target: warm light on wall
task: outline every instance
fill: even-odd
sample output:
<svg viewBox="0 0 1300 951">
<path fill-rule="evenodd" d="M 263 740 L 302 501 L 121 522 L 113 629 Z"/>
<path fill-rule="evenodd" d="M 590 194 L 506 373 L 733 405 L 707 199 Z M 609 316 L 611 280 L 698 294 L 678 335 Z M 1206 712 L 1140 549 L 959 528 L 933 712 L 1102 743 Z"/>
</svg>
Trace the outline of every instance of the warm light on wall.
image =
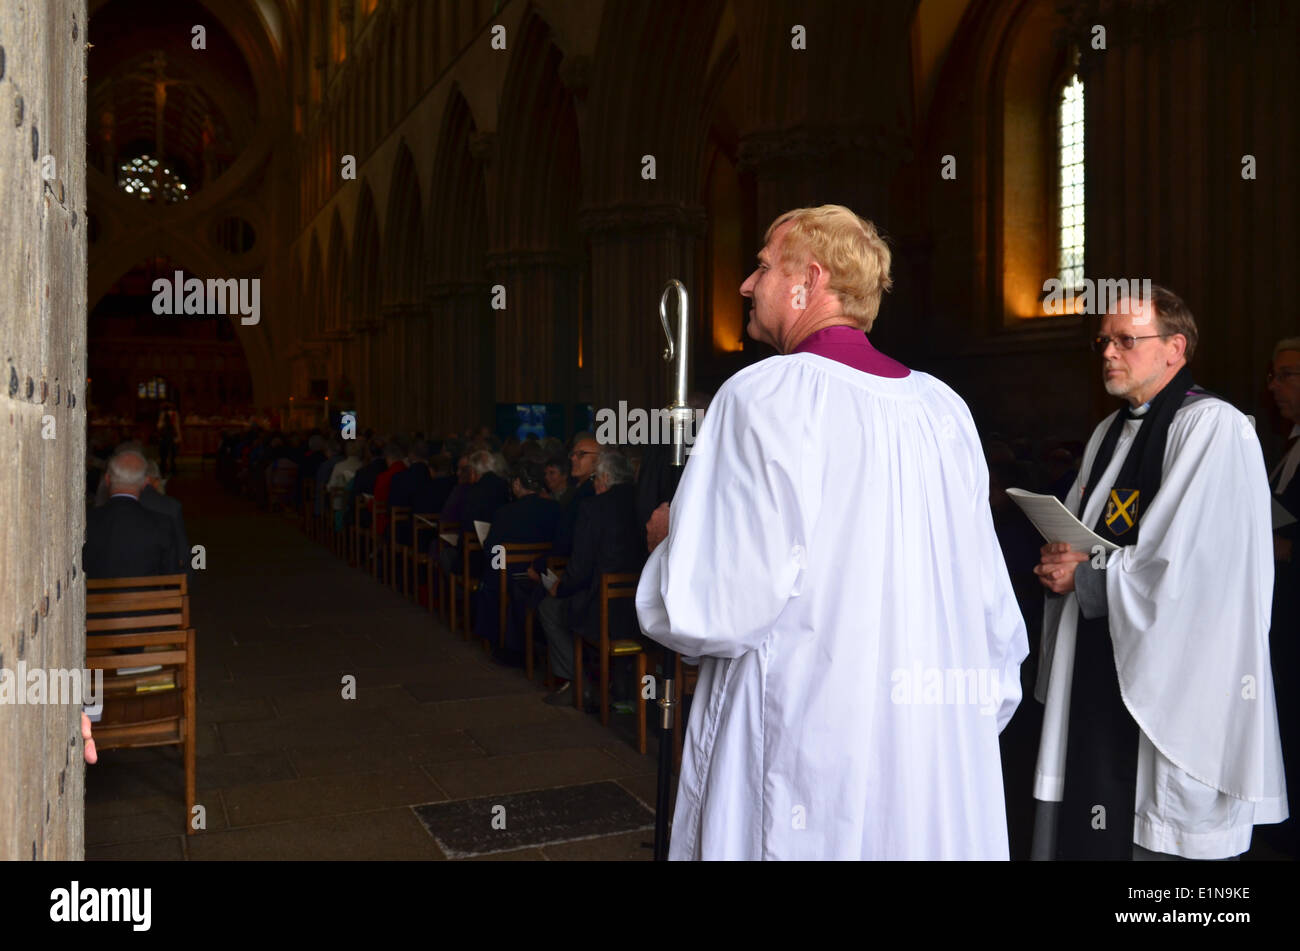
<svg viewBox="0 0 1300 951">
<path fill-rule="evenodd" d="M 745 277 L 742 272 L 741 197 L 738 177 L 734 166 L 719 153 L 711 166 L 709 181 L 709 218 L 711 225 L 709 248 L 711 323 L 712 344 L 715 352 L 742 352 L 743 346 L 744 318 L 742 308 L 743 299 L 738 290 Z"/>
</svg>

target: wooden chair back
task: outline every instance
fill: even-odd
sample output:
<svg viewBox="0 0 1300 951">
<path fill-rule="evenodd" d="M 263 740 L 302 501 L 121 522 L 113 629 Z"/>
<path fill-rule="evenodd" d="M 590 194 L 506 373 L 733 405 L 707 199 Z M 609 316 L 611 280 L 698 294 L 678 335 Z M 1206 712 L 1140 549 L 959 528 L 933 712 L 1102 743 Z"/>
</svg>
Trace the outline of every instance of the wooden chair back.
<svg viewBox="0 0 1300 951">
<path fill-rule="evenodd" d="M 640 687 L 646 674 L 647 662 L 645 647 L 639 639 L 633 638 L 611 640 L 609 626 L 609 606 L 611 601 L 635 596 L 640 576 L 639 572 L 602 573 L 599 588 L 599 615 L 600 641 L 598 648 L 600 667 L 600 712 L 602 724 L 608 726 L 610 718 L 610 668 L 614 657 L 634 657 L 636 666 L 636 681 L 635 690 L 638 727 L 638 749 L 643 755 L 646 751 L 646 703 L 640 699 Z M 584 642 L 581 633 L 574 633 L 574 703 L 581 709 L 583 700 L 582 667 L 582 653 Z"/>
<path fill-rule="evenodd" d="M 499 646 L 504 649 L 506 642 L 506 626 L 508 614 L 508 600 L 509 596 L 508 585 L 511 565 L 529 564 L 548 553 L 551 547 L 551 542 L 539 543 L 512 543 L 504 545 L 504 566 L 499 575 Z M 487 555 L 491 560 L 491 552 Z"/>
<path fill-rule="evenodd" d="M 405 587 L 405 577 L 407 565 L 410 560 L 411 544 L 400 545 L 398 539 L 398 525 L 410 523 L 412 519 L 412 507 L 390 505 L 388 509 L 389 519 L 389 555 L 386 566 L 390 587 L 397 587 L 399 580 L 396 564 L 399 553 L 403 556 L 402 575 L 401 582 Z"/>
<path fill-rule="evenodd" d="M 439 616 L 454 631 L 454 625 L 450 621 L 450 602 L 454 599 L 453 582 L 453 575 L 444 572 L 442 566 L 442 553 L 445 548 L 455 548 L 442 538 L 442 534 L 450 534 L 459 537 L 461 533 L 461 524 L 455 521 L 444 520 L 440 517 L 437 521 L 438 524 L 434 555 L 431 561 L 430 571 L 434 572 L 433 580 L 437 586 L 437 595 L 439 602 Z M 446 584 L 446 592 L 444 596 L 444 573 Z"/>
<path fill-rule="evenodd" d="M 189 623 L 189 600 L 186 575 L 178 575 L 109 579 L 87 579 L 86 668 L 104 676 L 103 711 L 93 731 L 97 748 L 105 750 L 180 744 L 184 761 L 186 834 L 192 834 L 196 771 L 196 665 L 195 632 Z M 130 672 L 134 668 L 158 668 Z"/>
<path fill-rule="evenodd" d="M 473 552 L 482 552 L 482 546 L 475 530 L 462 531 L 460 545 L 462 562 L 461 589 L 461 601 L 464 613 L 462 625 L 462 638 L 467 640 L 471 633 L 470 600 L 473 579 L 470 574 L 470 557 Z M 451 626 L 454 631 L 457 625 L 456 616 L 456 599 L 453 593 L 450 606 L 451 616 Z"/>
</svg>

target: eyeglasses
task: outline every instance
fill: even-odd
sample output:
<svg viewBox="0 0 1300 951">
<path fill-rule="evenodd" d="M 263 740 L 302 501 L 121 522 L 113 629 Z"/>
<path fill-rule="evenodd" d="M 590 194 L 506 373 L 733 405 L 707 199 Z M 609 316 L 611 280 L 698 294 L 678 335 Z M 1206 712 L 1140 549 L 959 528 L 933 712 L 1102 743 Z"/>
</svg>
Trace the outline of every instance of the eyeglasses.
<svg viewBox="0 0 1300 951">
<path fill-rule="evenodd" d="M 587 451 L 573 450 L 570 454 L 571 458 L 575 456 L 582 456 L 592 454 L 598 454 L 598 451 Z"/>
<path fill-rule="evenodd" d="M 1270 385 L 1276 381 L 1284 383 L 1288 380 L 1294 377 L 1300 376 L 1300 368 L 1287 367 L 1275 372 L 1270 369 L 1267 373 L 1267 381 Z"/>
<path fill-rule="evenodd" d="M 1113 337 L 1104 335 L 1100 335 L 1094 338 L 1091 343 L 1092 351 L 1099 354 L 1104 353 L 1108 346 L 1113 341 L 1118 349 L 1128 351 L 1134 348 L 1138 340 L 1169 336 L 1171 334 L 1163 334 L 1140 336 L 1121 334 Z"/>
</svg>

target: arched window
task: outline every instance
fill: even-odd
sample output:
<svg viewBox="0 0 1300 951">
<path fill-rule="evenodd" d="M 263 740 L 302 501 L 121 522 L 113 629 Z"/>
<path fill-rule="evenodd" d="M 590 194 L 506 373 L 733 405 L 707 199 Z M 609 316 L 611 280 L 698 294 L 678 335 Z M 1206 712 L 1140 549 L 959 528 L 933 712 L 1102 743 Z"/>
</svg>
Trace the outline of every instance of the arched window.
<svg viewBox="0 0 1300 951">
<path fill-rule="evenodd" d="M 1059 145 L 1059 189 L 1058 224 L 1059 238 L 1058 275 L 1063 287 L 1072 290 L 1083 286 L 1085 257 L 1084 166 L 1084 85 L 1075 72 L 1061 90 L 1058 109 Z"/>
</svg>

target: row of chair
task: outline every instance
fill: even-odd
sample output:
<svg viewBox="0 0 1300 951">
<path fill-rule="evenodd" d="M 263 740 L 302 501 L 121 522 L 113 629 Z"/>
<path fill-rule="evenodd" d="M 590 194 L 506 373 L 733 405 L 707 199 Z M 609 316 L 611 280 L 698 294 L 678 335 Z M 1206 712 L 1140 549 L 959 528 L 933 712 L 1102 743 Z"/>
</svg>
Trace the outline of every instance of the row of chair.
<svg viewBox="0 0 1300 951">
<path fill-rule="evenodd" d="M 421 577 L 425 582 L 427 608 L 464 640 L 472 635 L 471 601 L 477 580 L 470 573 L 471 555 L 484 550 L 475 531 L 434 514 L 415 513 L 408 507 L 387 505 L 369 496 L 358 495 L 342 533 L 335 531 L 331 506 L 325 504 L 319 514 L 315 510 L 313 485 L 304 484 L 302 525 L 307 534 L 376 579 L 418 603 Z M 648 669 L 648 652 L 657 648 L 639 638 L 610 638 L 609 606 L 615 599 L 635 597 L 638 573 L 603 574 L 599 593 L 600 641 L 598 646 L 601 724 L 610 723 L 611 666 L 616 658 L 632 658 L 635 664 L 638 695 Z M 503 545 L 504 570 L 498 572 L 499 645 L 505 647 L 509 601 L 508 583 L 512 570 L 545 558 L 546 568 L 560 574 L 568 559 L 550 554 L 550 543 Z M 587 642 L 575 633 L 574 705 L 583 708 L 583 649 Z M 531 610 L 525 620 L 525 675 L 534 679 L 535 613 Z M 460 573 L 447 573 L 442 568 L 442 553 L 449 545 L 446 537 L 455 537 L 461 565 Z M 645 703 L 637 699 L 637 748 L 643 754 L 646 750 L 647 715 Z M 399 542 L 400 527 L 410 524 L 409 543 Z M 386 531 L 378 534 L 374 528 L 386 515 L 388 524 Z M 544 684 L 554 685 L 548 664 Z M 434 542 L 431 548 L 425 544 L 431 531 Z M 371 516 L 368 526 L 363 516 L 368 512 Z"/>
</svg>

